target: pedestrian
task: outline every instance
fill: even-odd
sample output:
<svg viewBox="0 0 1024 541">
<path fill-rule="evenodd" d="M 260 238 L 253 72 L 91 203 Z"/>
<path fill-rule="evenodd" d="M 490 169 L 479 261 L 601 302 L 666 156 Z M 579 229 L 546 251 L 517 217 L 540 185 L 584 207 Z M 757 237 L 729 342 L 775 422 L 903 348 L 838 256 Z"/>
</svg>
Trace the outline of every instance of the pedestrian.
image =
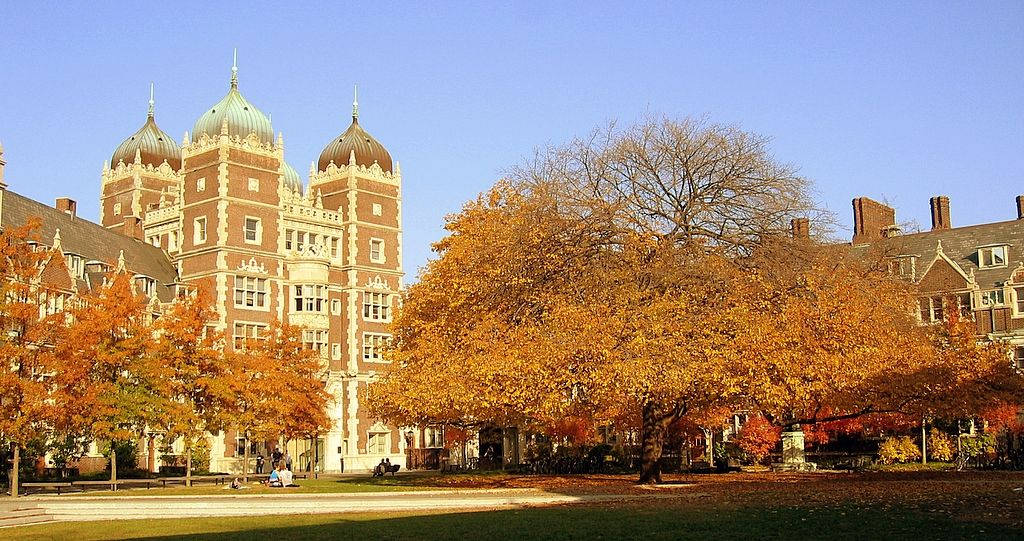
<svg viewBox="0 0 1024 541">
<path fill-rule="evenodd" d="M 292 469 L 292 459 L 288 451 L 285 451 L 284 456 L 285 465 L 287 470 L 291 471 Z"/>
<path fill-rule="evenodd" d="M 257 474 L 261 474 L 263 473 L 264 465 L 264 458 L 261 453 L 257 456 L 256 461 L 256 472 Z"/>
<path fill-rule="evenodd" d="M 282 459 L 283 454 L 282 453 L 279 446 L 275 446 L 275 448 L 272 454 L 272 465 L 275 469 L 277 465 Z"/>
</svg>

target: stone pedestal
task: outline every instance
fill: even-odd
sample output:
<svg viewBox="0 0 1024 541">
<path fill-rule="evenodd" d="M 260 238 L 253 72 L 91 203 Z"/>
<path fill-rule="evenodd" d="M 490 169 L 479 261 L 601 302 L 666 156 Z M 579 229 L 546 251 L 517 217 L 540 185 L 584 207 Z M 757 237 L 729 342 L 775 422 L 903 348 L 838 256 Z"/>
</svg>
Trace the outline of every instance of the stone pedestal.
<svg viewBox="0 0 1024 541">
<path fill-rule="evenodd" d="M 772 463 L 772 469 L 778 471 L 812 471 L 816 470 L 816 464 L 805 461 L 804 438 L 804 433 L 798 430 L 796 431 L 784 431 L 781 436 L 782 444 L 782 463 Z"/>
</svg>

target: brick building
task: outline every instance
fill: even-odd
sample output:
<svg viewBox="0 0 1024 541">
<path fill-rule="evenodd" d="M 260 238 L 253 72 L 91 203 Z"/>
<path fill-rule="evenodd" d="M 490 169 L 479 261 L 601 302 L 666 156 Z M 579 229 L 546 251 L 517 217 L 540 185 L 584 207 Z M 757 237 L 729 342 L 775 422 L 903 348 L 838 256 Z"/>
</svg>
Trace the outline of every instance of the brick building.
<svg viewBox="0 0 1024 541">
<path fill-rule="evenodd" d="M 421 430 L 386 426 L 370 418 L 360 400 L 382 363 L 381 346 L 391 338 L 386 332 L 402 286 L 401 171 L 386 149 L 359 125 L 358 104 L 353 102 L 352 123 L 328 143 L 310 169 L 307 186 L 285 159 L 282 134 L 275 135 L 269 118 L 240 94 L 236 70 L 233 66 L 227 95 L 202 113 L 179 145 L 156 125 L 152 96 L 143 127 L 120 144 L 102 170 L 99 225 L 75 216 L 75 201 L 61 198 L 54 209 L 4 189 L 0 190 L 0 225 L 21 225 L 30 215 L 43 218 L 42 238 L 66 271 L 58 285 L 70 298 L 118 265 L 132 273 L 140 290 L 151 297 L 155 315 L 173 299 L 179 288 L 202 287 L 211 293 L 219 319 L 210 323 L 225 333 L 229 347 L 239 347 L 244 338 L 261 338 L 275 319 L 302 327 L 305 346 L 318 350 L 329 370 L 325 385 L 334 399 L 328 410 L 334 426 L 318 444 L 321 470 L 369 470 L 384 457 L 403 465 L 407 449 L 438 444 Z M 245 443 L 231 431 L 211 436 L 211 470 L 238 471 Z M 305 468 L 312 455 L 309 442 L 293 442 L 289 447 L 297 468 Z M 145 443 L 142 455 L 154 455 L 152 439 Z M 256 452 L 267 453 L 262 444 L 254 444 Z M 0 184 L 4 164 L 0 153 Z"/>
<path fill-rule="evenodd" d="M 904 234 L 896 221 L 895 209 L 862 196 L 853 200 L 854 222 L 853 250 L 865 253 L 870 247 L 881 248 L 888 260 L 891 271 L 916 284 L 919 294 L 917 313 L 923 324 L 942 321 L 945 310 L 957 309 L 974 319 L 980 337 L 990 340 L 1003 340 L 1009 342 L 1016 365 L 1024 369 L 1024 195 L 1016 197 L 1016 219 L 953 228 L 949 198 L 943 195 L 930 198 L 931 230 Z"/>
</svg>

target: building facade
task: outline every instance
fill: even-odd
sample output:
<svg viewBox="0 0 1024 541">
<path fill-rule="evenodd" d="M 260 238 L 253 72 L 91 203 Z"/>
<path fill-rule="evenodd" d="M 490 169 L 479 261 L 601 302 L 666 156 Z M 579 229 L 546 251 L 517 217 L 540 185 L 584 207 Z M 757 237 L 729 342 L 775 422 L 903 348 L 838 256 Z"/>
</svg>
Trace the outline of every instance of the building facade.
<svg viewBox="0 0 1024 541">
<path fill-rule="evenodd" d="M 391 339 L 387 331 L 403 283 L 402 255 L 401 170 L 385 148 L 359 125 L 358 103 L 353 103 L 351 125 L 327 144 L 310 170 L 307 185 L 286 161 L 283 135 L 274 133 L 270 119 L 240 93 L 236 67 L 232 69 L 227 95 L 202 113 L 179 145 L 156 125 L 153 99 L 143 126 L 119 145 L 101 172 L 99 225 L 75 216 L 75 201 L 60 199 L 55 209 L 6 190 L 0 196 L 0 223 L 14 225 L 32 215 L 42 218 L 47 245 L 69 270 L 69 294 L 119 263 L 136 277 L 142 292 L 151 296 L 155 315 L 174 298 L 176 288 L 205 288 L 220 319 L 210 324 L 225 335 L 228 348 L 241 348 L 245 340 L 264 338 L 274 320 L 302 327 L 305 346 L 319 351 L 328 373 L 325 384 L 333 399 L 328 410 L 334 426 L 319 442 L 294 442 L 289 450 L 303 469 L 317 455 L 321 471 L 366 471 L 385 458 L 403 465 L 407 448 L 428 444 L 421 429 L 387 426 L 370 418 L 361 400 L 383 362 L 380 350 Z M 239 471 L 245 442 L 231 431 L 210 436 L 212 471 Z M 251 443 L 258 454 L 274 442 Z"/>
</svg>

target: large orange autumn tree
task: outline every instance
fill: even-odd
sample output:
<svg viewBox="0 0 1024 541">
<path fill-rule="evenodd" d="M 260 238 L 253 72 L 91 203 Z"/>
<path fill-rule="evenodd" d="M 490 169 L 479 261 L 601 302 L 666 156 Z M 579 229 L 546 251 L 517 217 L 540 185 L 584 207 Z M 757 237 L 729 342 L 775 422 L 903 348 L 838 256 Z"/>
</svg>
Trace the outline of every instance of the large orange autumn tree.
<svg viewBox="0 0 1024 541">
<path fill-rule="evenodd" d="M 440 257 L 431 263 L 410 291 L 395 324 L 395 369 L 371 390 L 375 412 L 396 422 L 478 421 L 541 427 L 567 416 L 593 417 L 597 422 L 639 418 L 643 443 L 641 482 L 660 481 L 659 460 L 668 426 L 690 411 L 708 409 L 730 398 L 736 386 L 724 379 L 724 367 L 743 358 L 735 339 L 749 319 L 748 286 L 734 260 L 751 253 L 761 239 L 788 231 L 789 219 L 812 211 L 803 178 L 767 156 L 765 139 L 733 128 L 686 120 L 654 119 L 624 131 L 614 126 L 589 138 L 543 152 L 532 162 L 511 172 L 508 180 L 449 220 L 447 237 L 434 246 Z"/>
</svg>

